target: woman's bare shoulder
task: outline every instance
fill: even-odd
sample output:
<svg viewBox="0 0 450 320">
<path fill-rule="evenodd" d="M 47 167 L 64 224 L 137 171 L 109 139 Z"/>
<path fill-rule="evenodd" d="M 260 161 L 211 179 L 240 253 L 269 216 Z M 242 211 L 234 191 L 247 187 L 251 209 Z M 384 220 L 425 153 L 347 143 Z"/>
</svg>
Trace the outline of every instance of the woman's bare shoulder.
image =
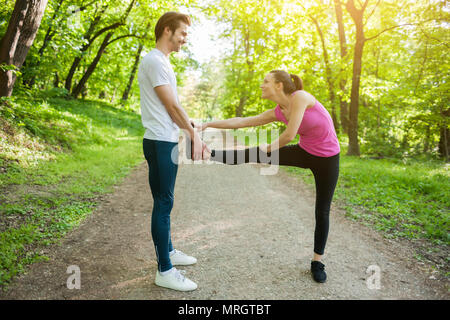
<svg viewBox="0 0 450 320">
<path fill-rule="evenodd" d="M 307 107 L 313 106 L 315 104 L 316 100 L 316 99 L 313 95 L 308 92 L 304 90 L 298 90 L 293 93 L 293 98 L 298 101 L 301 102 L 306 103 Z"/>
</svg>

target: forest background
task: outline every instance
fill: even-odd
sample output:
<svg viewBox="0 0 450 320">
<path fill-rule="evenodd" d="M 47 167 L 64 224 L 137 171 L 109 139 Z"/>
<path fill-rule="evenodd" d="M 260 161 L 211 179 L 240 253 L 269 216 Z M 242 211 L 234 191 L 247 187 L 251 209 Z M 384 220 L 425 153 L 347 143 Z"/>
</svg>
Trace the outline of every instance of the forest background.
<svg viewBox="0 0 450 320">
<path fill-rule="evenodd" d="M 198 121 L 255 115 L 275 106 L 269 102 L 262 100 L 259 87 L 265 75 L 271 70 L 282 69 L 300 76 L 307 91 L 312 93 L 330 112 L 342 147 L 341 186 L 337 193 L 350 218 L 361 219 L 373 225 L 388 236 L 422 240 L 428 243 L 418 256 L 427 256 L 448 273 L 450 187 L 449 166 L 450 154 L 449 53 L 449 0 L 336 0 L 280 1 L 272 0 L 210 1 L 182 0 L 20 1 L 3 0 L 0 9 L 0 161 L 1 281 L 6 282 L 27 264 L 40 259 L 38 247 L 50 243 L 78 224 L 95 206 L 94 196 L 106 191 L 142 159 L 140 144 L 143 132 L 140 123 L 139 88 L 136 77 L 140 59 L 155 46 L 153 27 L 164 11 L 188 12 L 192 17 L 191 43 L 179 53 L 171 56 L 178 82 L 182 104 L 190 116 Z M 236 133 L 238 137 L 284 128 L 283 124 L 273 123 L 254 130 Z M 295 171 L 311 184 L 311 177 Z"/>
</svg>

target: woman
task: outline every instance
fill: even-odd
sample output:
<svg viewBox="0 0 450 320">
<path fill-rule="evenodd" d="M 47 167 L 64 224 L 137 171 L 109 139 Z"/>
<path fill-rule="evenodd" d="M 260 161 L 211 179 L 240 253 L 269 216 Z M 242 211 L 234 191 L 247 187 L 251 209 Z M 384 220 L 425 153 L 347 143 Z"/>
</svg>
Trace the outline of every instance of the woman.
<svg viewBox="0 0 450 320">
<path fill-rule="evenodd" d="M 339 158 L 340 148 L 332 120 L 326 109 L 309 93 L 303 90 L 302 80 L 298 76 L 279 70 L 275 70 L 267 74 L 261 86 L 262 98 L 274 101 L 277 106 L 256 116 L 243 118 L 239 117 L 202 124 L 202 130 L 208 128 L 233 129 L 263 125 L 275 121 L 283 121 L 287 126 L 286 130 L 280 135 L 278 139 L 269 145 L 261 145 L 255 148 L 249 148 L 242 150 L 212 150 L 210 160 L 229 164 L 254 163 L 268 163 L 286 166 L 292 166 L 311 169 L 315 179 L 316 193 L 315 215 L 316 223 L 314 237 L 314 252 L 311 264 L 311 271 L 314 280 L 321 283 L 326 281 L 325 265 L 321 262 L 328 235 L 330 206 L 339 175 Z M 297 133 L 301 136 L 298 145 L 286 145 L 295 138 Z M 278 152 L 278 163 L 270 162 L 272 152 Z"/>
</svg>

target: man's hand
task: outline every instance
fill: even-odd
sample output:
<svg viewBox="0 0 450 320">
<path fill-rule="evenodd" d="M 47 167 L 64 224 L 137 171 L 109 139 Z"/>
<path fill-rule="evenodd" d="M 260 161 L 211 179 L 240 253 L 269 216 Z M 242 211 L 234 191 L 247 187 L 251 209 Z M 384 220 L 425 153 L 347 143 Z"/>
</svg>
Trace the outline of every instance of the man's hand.
<svg viewBox="0 0 450 320">
<path fill-rule="evenodd" d="M 192 119 L 189 120 L 191 125 L 194 129 L 200 129 L 200 125 L 196 124 Z"/>
<path fill-rule="evenodd" d="M 192 148 L 193 158 L 194 162 L 196 160 L 201 160 L 202 158 L 203 148 L 203 144 L 204 144 L 200 138 L 197 132 L 194 129 L 194 136 Z"/>
<path fill-rule="evenodd" d="M 193 128 L 198 129 L 196 130 L 201 130 L 201 126 L 202 128 L 201 124 L 198 124 L 196 123 L 192 120 L 190 120 L 190 122 Z"/>
</svg>

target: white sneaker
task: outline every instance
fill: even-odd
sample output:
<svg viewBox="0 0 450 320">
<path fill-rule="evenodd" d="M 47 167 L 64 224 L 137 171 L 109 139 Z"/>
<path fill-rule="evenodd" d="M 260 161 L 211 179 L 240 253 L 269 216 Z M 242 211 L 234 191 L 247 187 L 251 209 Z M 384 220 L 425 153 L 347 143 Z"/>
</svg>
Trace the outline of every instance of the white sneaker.
<svg viewBox="0 0 450 320">
<path fill-rule="evenodd" d="M 174 249 L 174 253 L 171 255 L 170 256 L 171 263 L 173 266 L 178 265 L 191 265 L 196 263 L 197 261 L 197 259 L 195 257 L 189 256 L 178 250 Z"/>
<path fill-rule="evenodd" d="M 167 288 L 180 291 L 191 291 L 197 289 L 197 284 L 190 280 L 184 276 L 185 272 L 184 270 L 177 270 L 176 268 L 172 268 L 169 273 L 165 275 L 161 275 L 159 271 L 157 271 L 155 282 L 156 285 Z"/>
</svg>

